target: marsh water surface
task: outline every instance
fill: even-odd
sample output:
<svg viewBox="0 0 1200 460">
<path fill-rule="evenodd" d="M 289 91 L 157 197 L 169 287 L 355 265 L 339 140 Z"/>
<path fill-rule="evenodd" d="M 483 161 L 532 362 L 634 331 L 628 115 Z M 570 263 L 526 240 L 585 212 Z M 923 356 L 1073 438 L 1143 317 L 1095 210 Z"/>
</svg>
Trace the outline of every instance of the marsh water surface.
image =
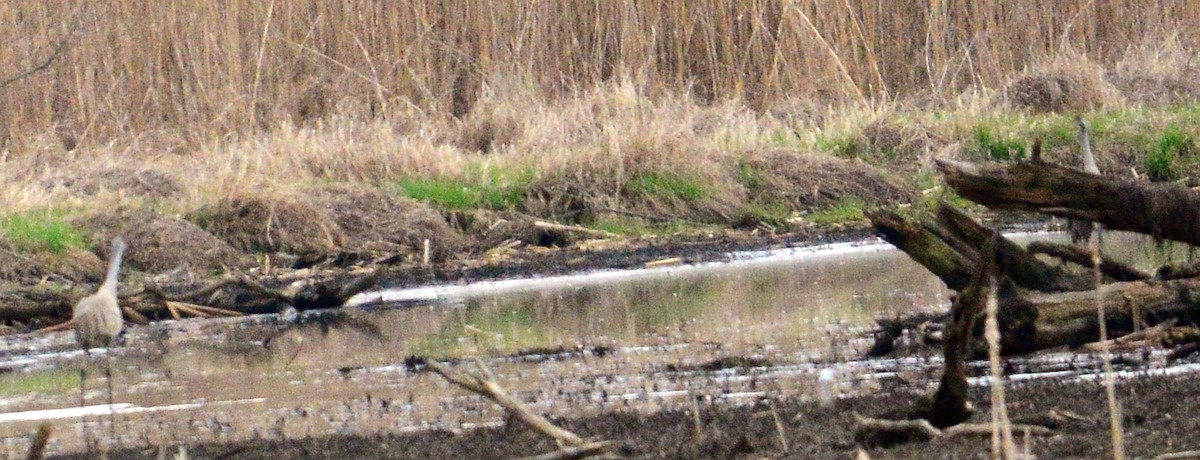
<svg viewBox="0 0 1200 460">
<path fill-rule="evenodd" d="M 482 357 L 505 386 L 537 411 L 567 417 L 612 410 L 649 411 L 680 404 L 746 404 L 773 397 L 815 398 L 820 391 L 847 396 L 893 384 L 930 382 L 939 370 L 936 353 L 900 359 L 859 360 L 876 318 L 945 310 L 948 292 L 939 280 L 884 242 L 869 242 L 728 255 L 728 262 L 393 290 L 362 295 L 342 311 L 307 314 L 292 322 L 271 314 L 247 318 L 171 321 L 129 328 L 122 346 L 88 355 L 74 349 L 70 332 L 6 337 L 0 355 L 0 434 L 9 455 L 21 456 L 36 425 L 48 420 L 56 426 L 51 452 L 80 451 L 85 437 L 105 448 L 307 436 L 440 429 L 453 431 L 501 423 L 502 413 L 490 403 L 451 386 L 421 368 L 411 356 L 442 358 Z M 1127 235 L 1107 239 L 1107 253 L 1149 267 L 1183 255 Z M 1031 367 L 1088 378 L 1095 364 L 1086 356 L 1043 356 L 1030 359 Z M 1063 238 L 1053 234 L 1026 234 L 1019 239 Z M 816 385 L 822 370 L 834 383 Z M 1169 372 L 1195 372 L 1189 367 L 1177 367 Z M 111 370 L 111 394 L 104 374 Z M 80 368 L 86 369 L 81 393 Z"/>
</svg>

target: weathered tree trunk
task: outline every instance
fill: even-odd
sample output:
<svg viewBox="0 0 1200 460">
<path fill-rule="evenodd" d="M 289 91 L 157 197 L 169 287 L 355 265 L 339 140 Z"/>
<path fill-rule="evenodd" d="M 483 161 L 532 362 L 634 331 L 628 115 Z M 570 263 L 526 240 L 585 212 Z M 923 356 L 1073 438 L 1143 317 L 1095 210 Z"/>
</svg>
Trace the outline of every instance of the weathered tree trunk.
<svg viewBox="0 0 1200 460">
<path fill-rule="evenodd" d="M 966 294 L 971 279 L 980 268 L 980 250 L 991 234 L 996 237 L 996 267 L 998 275 L 1011 280 L 1013 287 L 1002 283 L 999 301 L 1002 351 L 1006 354 L 1019 354 L 1061 346 L 1075 346 L 1099 339 L 1096 312 L 1096 292 L 1084 277 L 1038 261 L 1020 247 L 991 231 L 972 230 L 962 220 L 973 221 L 944 204 L 936 223 L 913 224 L 890 212 L 872 211 L 869 216 L 882 236 L 939 277 L 951 288 Z M 1179 318 L 1193 321 L 1200 320 L 1200 279 L 1187 278 L 1167 281 L 1150 280 L 1107 284 L 1103 287 L 1106 323 L 1112 336 L 1132 332 L 1135 321 L 1154 323 L 1170 318 Z M 1114 269 L 1114 274 L 1122 276 L 1144 276 L 1130 272 Z M 1036 275 L 1048 278 L 1038 284 Z M 1058 290 L 1063 292 L 1036 292 Z"/>
<path fill-rule="evenodd" d="M 991 238 L 999 236 L 996 249 L 996 264 L 999 271 L 1023 288 L 1046 292 L 1078 291 L 1091 289 L 1092 285 L 1085 276 L 1041 261 L 1012 241 L 985 227 L 946 203 L 942 203 L 937 211 L 935 222 L 925 222 L 919 226 L 911 223 L 894 213 L 886 211 L 871 211 L 866 214 L 883 238 L 909 255 L 944 281 L 949 288 L 959 291 L 965 288 L 981 263 L 980 248 Z"/>
<path fill-rule="evenodd" d="M 941 159 L 936 162 L 951 187 L 962 196 L 992 208 L 1023 210 L 1097 222 L 1109 229 L 1130 231 L 1200 246 L 1200 195 L 1183 186 L 1171 183 L 1147 183 L 1096 175 L 1039 161 L 1023 162 L 1006 165 L 992 164 L 984 165 Z"/>
</svg>

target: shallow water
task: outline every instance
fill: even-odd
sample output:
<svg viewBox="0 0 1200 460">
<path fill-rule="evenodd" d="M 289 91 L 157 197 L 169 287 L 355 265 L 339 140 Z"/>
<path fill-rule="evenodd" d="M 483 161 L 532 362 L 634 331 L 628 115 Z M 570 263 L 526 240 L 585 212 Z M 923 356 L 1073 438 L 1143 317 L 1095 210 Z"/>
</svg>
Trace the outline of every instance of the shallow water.
<svg viewBox="0 0 1200 460">
<path fill-rule="evenodd" d="M 858 361 L 874 318 L 945 309 L 948 299 L 944 286 L 921 267 L 884 243 L 871 242 L 729 255 L 730 262 L 379 292 L 362 296 L 344 311 L 307 315 L 292 323 L 271 315 L 247 318 L 171 321 L 128 329 L 124 346 L 87 356 L 74 349 L 70 333 L 6 337 L 0 354 L 0 434 L 10 456 L 25 452 L 28 435 L 44 420 L 56 424 L 50 452 L 80 451 L 85 437 L 99 440 L 101 447 L 156 445 L 333 434 L 468 428 L 499 423 L 502 415 L 494 406 L 404 362 L 407 356 L 461 357 L 482 355 L 504 385 L 536 410 L 561 416 L 611 410 L 651 411 L 700 399 L 705 403 L 748 404 L 765 397 L 815 397 L 821 390 L 845 396 L 892 385 L 931 383 L 940 367 L 937 356 Z M 1095 362 L 1088 356 L 1044 355 L 1028 360 L 1033 373 L 1018 372 L 1013 380 L 1094 375 Z M 1147 267 L 1186 255 L 1127 235 L 1106 240 L 1106 252 Z M 1165 368 L 1158 352 L 1124 372 L 1195 372 L 1194 365 Z M 705 370 L 697 365 L 728 356 L 747 358 L 727 370 Z M 82 402 L 78 369 L 88 364 Z M 1019 239 L 1058 238 L 1062 235 L 1030 234 Z M 104 372 L 112 372 L 111 407 Z M 830 382 L 823 390 L 816 380 L 823 370 Z"/>
</svg>

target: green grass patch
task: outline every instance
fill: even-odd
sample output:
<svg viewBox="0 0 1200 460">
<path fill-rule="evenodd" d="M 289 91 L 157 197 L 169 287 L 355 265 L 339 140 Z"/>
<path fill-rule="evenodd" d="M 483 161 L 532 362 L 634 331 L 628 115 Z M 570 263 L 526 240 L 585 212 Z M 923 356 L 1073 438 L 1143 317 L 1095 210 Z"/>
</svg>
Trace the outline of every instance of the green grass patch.
<svg viewBox="0 0 1200 460">
<path fill-rule="evenodd" d="M 1195 163 L 1196 149 L 1195 141 L 1189 134 L 1184 133 L 1176 124 L 1167 126 L 1142 161 L 1142 165 L 1151 180 L 1161 181 L 1178 179 L 1181 175 L 1180 171 L 1186 162 Z"/>
<path fill-rule="evenodd" d="M 13 214 L 0 218 L 0 234 L 17 250 L 25 252 L 49 251 L 55 253 L 60 253 L 69 248 L 84 247 L 84 234 L 70 225 L 63 216 L 64 212 L 51 210 L 40 210 Z"/>
<path fill-rule="evenodd" d="M 817 209 L 804 218 L 807 222 L 821 226 L 827 226 L 842 225 L 861 221 L 865 219 L 864 212 L 865 203 L 860 199 L 856 198 L 846 198 L 831 206 Z"/>
<path fill-rule="evenodd" d="M 685 201 L 696 201 L 704 198 L 709 195 L 708 191 L 699 181 L 669 172 L 649 172 L 633 175 L 625 185 L 625 189 L 632 195 L 636 196 L 673 198 Z"/>
<path fill-rule="evenodd" d="M 467 170 L 463 177 L 453 177 L 447 176 L 426 178 L 418 177 L 408 177 L 400 180 L 398 186 L 398 194 L 418 200 L 426 201 L 447 209 L 464 210 L 484 208 L 491 209 L 513 209 L 520 205 L 534 180 L 534 174 L 532 168 L 508 170 L 492 168 L 475 167 Z"/>
<path fill-rule="evenodd" d="M 865 157 L 867 149 L 860 140 L 858 136 L 853 135 L 835 136 L 830 136 L 822 135 L 815 139 L 814 146 L 817 150 L 831 152 L 835 156 L 846 159 L 854 159 Z"/>
<path fill-rule="evenodd" d="M 1005 161 L 1020 160 L 1025 157 L 1026 146 L 1025 141 L 1017 138 L 998 134 L 992 128 L 979 124 L 972 132 L 972 147 L 975 153 L 996 161 Z"/>
</svg>

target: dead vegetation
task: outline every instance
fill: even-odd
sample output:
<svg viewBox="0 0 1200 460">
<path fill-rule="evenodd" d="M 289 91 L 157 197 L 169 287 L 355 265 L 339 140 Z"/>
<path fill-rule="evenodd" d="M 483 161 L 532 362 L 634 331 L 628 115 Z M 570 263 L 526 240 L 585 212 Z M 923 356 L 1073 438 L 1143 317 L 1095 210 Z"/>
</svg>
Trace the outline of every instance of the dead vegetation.
<svg viewBox="0 0 1200 460">
<path fill-rule="evenodd" d="M 444 261 L 459 254 L 464 248 L 466 242 L 437 211 L 428 206 L 410 199 L 394 196 L 372 188 L 343 186 L 331 186 L 309 191 L 314 204 L 330 212 L 332 221 L 344 236 L 341 250 L 368 254 L 374 257 L 405 255 L 422 259 L 426 240 L 430 245 L 430 260 L 434 262 Z"/>
<path fill-rule="evenodd" d="M 835 204 L 847 199 L 858 199 L 870 205 L 894 204 L 911 202 L 914 197 L 910 186 L 870 165 L 864 163 L 823 156 L 797 154 L 789 151 L 777 150 L 750 157 L 742 165 L 747 181 L 751 200 L 766 203 L 784 203 L 792 209 L 812 209 Z"/>
<path fill-rule="evenodd" d="M 255 264 L 254 260 L 225 241 L 186 220 L 161 214 L 150 209 L 123 207 L 112 212 L 92 214 L 78 220 L 78 225 L 89 232 L 98 248 L 106 247 L 101 243 L 121 235 L 130 246 L 124 258 L 128 267 L 156 275 L 179 269 L 196 272 L 201 275 L 232 269 L 247 268 Z"/>
<path fill-rule="evenodd" d="M 319 254 L 331 252 L 345 243 L 346 235 L 334 221 L 328 210 L 316 208 L 308 198 L 297 195 L 263 195 L 255 196 L 243 195 L 230 197 L 198 210 L 189 219 L 214 235 L 243 251 L 262 252 L 285 252 L 295 254 Z"/>
<path fill-rule="evenodd" d="M 1084 54 L 1067 54 L 1058 57 L 1050 63 L 1034 67 L 1004 88 L 1004 95 L 1007 102 L 1019 108 L 1046 113 L 1074 113 L 1117 108 L 1125 103 L 1125 96 L 1106 79 L 1102 68 Z"/>
<path fill-rule="evenodd" d="M 183 190 L 179 181 L 167 173 L 153 169 L 138 169 L 122 166 L 83 170 L 83 176 L 55 175 L 42 180 L 42 185 L 49 189 L 60 187 L 73 194 L 84 196 L 94 196 L 102 192 L 109 192 L 130 195 L 152 199 L 163 200 L 174 198 Z"/>
</svg>

